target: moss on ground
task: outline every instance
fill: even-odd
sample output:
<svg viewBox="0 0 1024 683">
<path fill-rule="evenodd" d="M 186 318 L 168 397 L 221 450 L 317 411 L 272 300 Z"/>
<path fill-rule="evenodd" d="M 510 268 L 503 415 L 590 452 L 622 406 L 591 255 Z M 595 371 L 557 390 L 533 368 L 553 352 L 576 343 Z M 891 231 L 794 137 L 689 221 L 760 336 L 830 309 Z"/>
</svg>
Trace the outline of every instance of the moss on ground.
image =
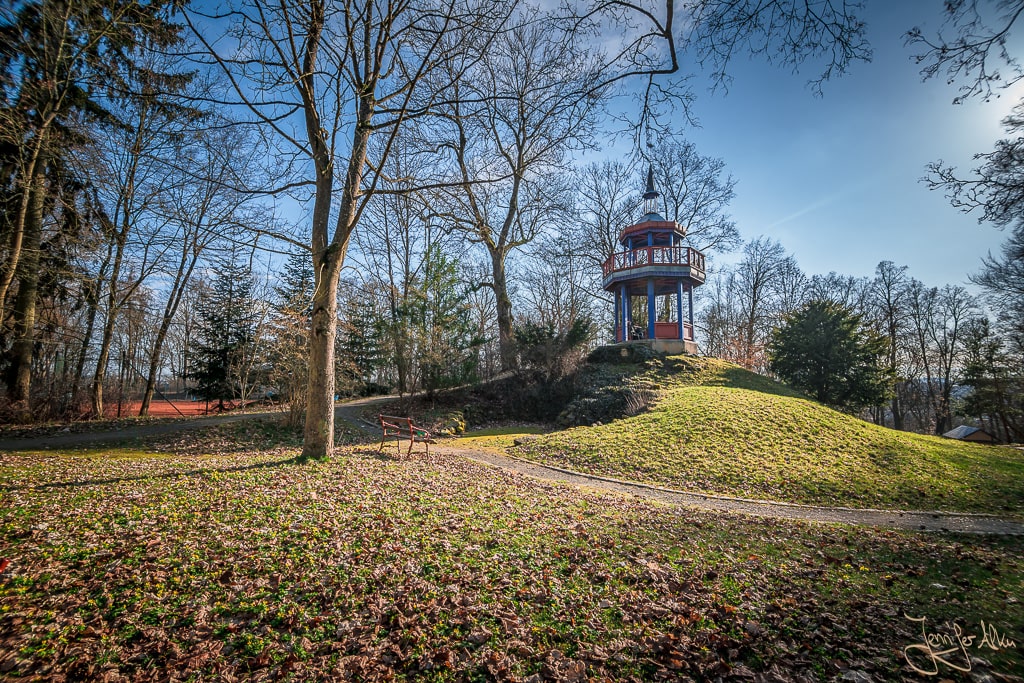
<svg viewBox="0 0 1024 683">
<path fill-rule="evenodd" d="M 197 453 L 143 457 L 136 451 L 78 452 L 0 454 L 0 629 L 0 679 L 163 680 L 171 670 L 184 680 L 525 680 L 751 680 L 759 673 L 781 680 L 832 680 L 853 669 L 881 681 L 912 679 L 902 649 L 920 641 L 915 618 L 927 617 L 929 632 L 954 628 L 979 635 L 982 621 L 1020 644 L 1024 619 L 1024 539 L 906 533 L 798 523 L 672 508 L 629 498 L 544 483 L 442 455 L 393 460 L 366 446 L 345 447 L 331 462 L 296 465 L 294 447 L 254 432 L 251 452 L 223 451 L 195 439 L 182 446 Z M 978 641 L 969 650 L 991 666 L 972 665 L 980 675 L 1016 673 L 1023 664 L 1020 649 L 985 650 Z M 943 664 L 942 677 L 968 682 L 971 677 Z"/>
</svg>

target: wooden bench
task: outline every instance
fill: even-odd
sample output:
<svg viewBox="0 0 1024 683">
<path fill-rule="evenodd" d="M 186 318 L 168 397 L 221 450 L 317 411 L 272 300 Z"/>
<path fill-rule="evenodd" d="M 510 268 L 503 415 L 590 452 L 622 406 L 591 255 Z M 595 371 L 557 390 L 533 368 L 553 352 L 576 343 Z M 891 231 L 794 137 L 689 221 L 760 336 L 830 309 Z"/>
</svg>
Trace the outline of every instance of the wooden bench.
<svg viewBox="0 0 1024 683">
<path fill-rule="evenodd" d="M 407 454 L 411 454 L 414 444 L 418 442 L 425 444 L 427 453 L 429 456 L 429 444 L 436 443 L 432 434 L 424 428 L 414 424 L 411 418 L 379 414 L 378 416 L 382 432 L 382 440 L 378 452 L 382 451 L 387 437 L 395 437 L 399 452 L 401 451 L 401 440 L 405 438 L 409 439 L 409 446 Z"/>
</svg>

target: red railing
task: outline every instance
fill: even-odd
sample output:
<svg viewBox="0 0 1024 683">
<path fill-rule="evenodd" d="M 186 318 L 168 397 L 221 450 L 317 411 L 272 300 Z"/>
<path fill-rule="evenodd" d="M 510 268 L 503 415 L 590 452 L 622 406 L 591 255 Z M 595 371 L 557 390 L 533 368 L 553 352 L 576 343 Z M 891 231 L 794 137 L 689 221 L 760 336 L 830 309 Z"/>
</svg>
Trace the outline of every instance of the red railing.
<svg viewBox="0 0 1024 683">
<path fill-rule="evenodd" d="M 633 250 L 615 253 L 605 261 L 602 267 L 604 278 L 615 272 L 651 265 L 683 265 L 688 266 L 703 273 L 705 269 L 705 262 L 704 255 L 691 247 L 676 246 L 672 247 L 663 247 L 649 246 Z"/>
<path fill-rule="evenodd" d="M 655 322 L 655 339 L 679 339 L 679 325 L 675 322 Z M 691 341 L 694 339 L 693 332 L 693 326 L 687 322 L 683 322 L 683 335 L 682 339 Z"/>
<path fill-rule="evenodd" d="M 655 322 L 655 339 L 679 339 L 679 330 L 678 323 L 672 322 Z M 646 338 L 646 328 L 642 329 L 634 328 L 634 333 L 628 336 L 624 335 L 618 324 L 616 327 L 616 342 L 637 339 L 642 339 Z M 689 323 L 684 321 L 683 326 L 683 340 L 694 341 L 694 327 Z"/>
</svg>

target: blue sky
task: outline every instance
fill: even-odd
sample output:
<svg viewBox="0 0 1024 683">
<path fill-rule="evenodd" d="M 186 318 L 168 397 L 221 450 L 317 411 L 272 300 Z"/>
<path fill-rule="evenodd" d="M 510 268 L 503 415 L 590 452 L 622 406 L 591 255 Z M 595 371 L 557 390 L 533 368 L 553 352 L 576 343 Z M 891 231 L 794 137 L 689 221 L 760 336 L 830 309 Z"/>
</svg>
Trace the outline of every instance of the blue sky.
<svg viewBox="0 0 1024 683">
<path fill-rule="evenodd" d="M 698 89 L 694 111 L 702 126 L 686 133 L 703 154 L 723 158 L 739 184 L 731 209 L 744 240 L 763 234 L 780 241 L 808 274 L 835 272 L 870 277 L 878 261 L 887 260 L 909 266 L 910 274 L 928 284 L 965 283 L 987 252 L 996 250 L 1007 235 L 954 209 L 939 191 L 931 191 L 920 181 L 928 162 L 941 159 L 967 171 L 975 153 L 989 151 L 1002 134 L 1000 123 L 1024 89 L 1020 88 L 993 101 L 952 105 L 956 89 L 940 78 L 923 83 L 902 35 L 915 24 L 931 35 L 941 26 L 941 0 L 868 0 L 868 36 L 874 51 L 873 62 L 855 64 L 848 74 L 825 84 L 823 97 L 815 97 L 805 83 L 816 72 L 810 66 L 798 75 L 757 60 L 735 62 L 731 71 L 734 78 L 727 93 L 712 93 Z"/>
</svg>

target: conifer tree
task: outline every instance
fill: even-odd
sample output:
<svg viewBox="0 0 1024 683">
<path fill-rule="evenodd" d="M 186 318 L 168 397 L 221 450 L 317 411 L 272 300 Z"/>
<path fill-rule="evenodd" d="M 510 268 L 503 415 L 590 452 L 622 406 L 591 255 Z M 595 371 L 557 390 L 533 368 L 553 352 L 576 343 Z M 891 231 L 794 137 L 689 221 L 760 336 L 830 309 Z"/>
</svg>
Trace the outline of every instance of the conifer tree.
<svg viewBox="0 0 1024 683">
<path fill-rule="evenodd" d="M 189 377 L 196 381 L 195 394 L 206 401 L 217 401 L 218 410 L 226 409 L 225 402 L 241 397 L 241 373 L 244 368 L 251 365 L 256 346 L 256 310 L 252 294 L 254 285 L 252 275 L 246 267 L 240 265 L 233 255 L 215 266 L 213 281 L 198 304 L 197 338 L 191 352 Z"/>
<path fill-rule="evenodd" d="M 339 392 L 354 395 L 365 393 L 375 393 L 375 372 L 384 365 L 393 365 L 394 354 L 386 352 L 384 343 L 386 323 L 378 313 L 373 293 L 360 288 L 347 303 L 345 317 L 338 323 L 344 334 L 339 336 L 337 343 L 336 364 L 337 385 Z"/>
<path fill-rule="evenodd" d="M 423 278 L 416 285 L 412 297 L 403 305 L 400 316 L 411 328 L 416 345 L 415 357 L 417 362 L 421 387 L 429 393 L 468 382 L 475 378 L 477 359 L 476 349 L 484 342 L 477 334 L 454 261 L 448 259 L 436 244 L 427 251 Z"/>
<path fill-rule="evenodd" d="M 787 316 L 782 326 L 774 331 L 768 348 L 771 370 L 794 387 L 805 391 L 821 402 L 834 407 L 854 410 L 879 404 L 887 398 L 892 377 L 882 364 L 886 348 L 885 339 L 862 324 L 862 317 L 842 306 L 828 301 L 816 300 Z"/>
<path fill-rule="evenodd" d="M 271 317 L 270 380 L 279 398 L 289 403 L 289 425 L 302 426 L 306 404 L 308 360 L 308 339 L 314 284 L 314 274 L 308 254 L 296 251 L 290 254 L 280 275 L 280 283 L 275 289 L 275 301 Z"/>
</svg>

